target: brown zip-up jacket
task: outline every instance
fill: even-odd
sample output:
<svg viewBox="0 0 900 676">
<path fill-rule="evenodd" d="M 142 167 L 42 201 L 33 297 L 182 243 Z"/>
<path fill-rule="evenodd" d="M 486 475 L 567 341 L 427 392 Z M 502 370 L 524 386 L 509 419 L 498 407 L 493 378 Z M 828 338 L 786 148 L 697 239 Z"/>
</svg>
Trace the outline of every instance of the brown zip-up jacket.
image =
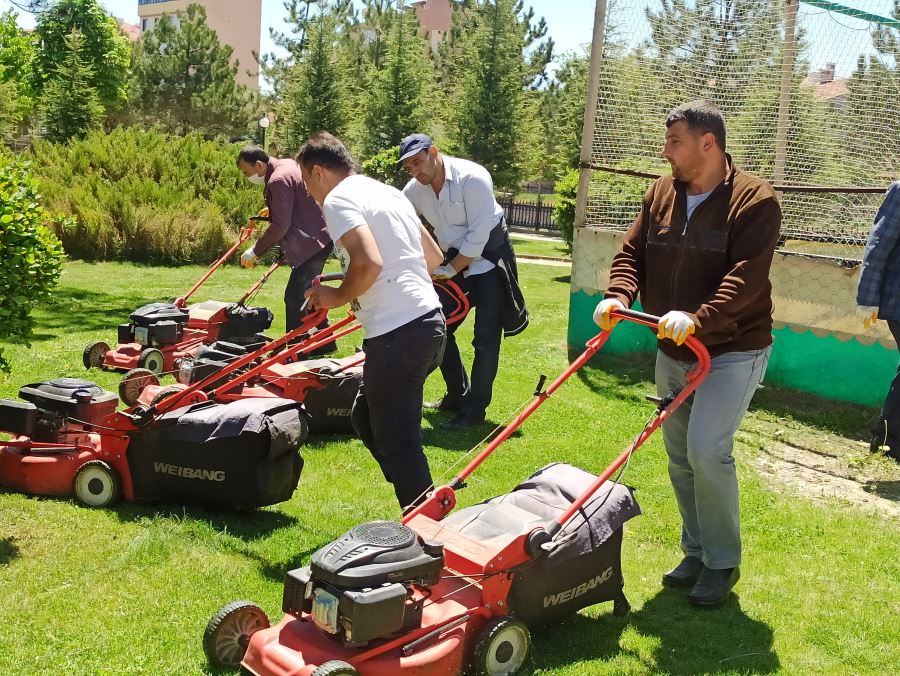
<svg viewBox="0 0 900 676">
<path fill-rule="evenodd" d="M 622 248 L 612 263 L 606 298 L 616 298 L 629 307 L 639 295 L 644 311 L 660 316 L 674 309 L 687 313 L 695 323 L 697 336 L 713 357 L 728 352 L 763 349 L 772 343 L 772 302 L 769 272 L 781 225 L 782 215 L 777 197 L 769 184 L 742 171 L 733 164 L 731 156 L 727 154 L 728 176 L 693 212 L 690 221 L 686 223 L 686 185 L 668 176 L 657 179 L 645 193 L 641 210 L 625 237 Z M 693 360 L 692 353 L 683 346 L 679 348 L 670 340 L 661 340 L 658 347 L 667 355 L 686 361 Z"/>
</svg>

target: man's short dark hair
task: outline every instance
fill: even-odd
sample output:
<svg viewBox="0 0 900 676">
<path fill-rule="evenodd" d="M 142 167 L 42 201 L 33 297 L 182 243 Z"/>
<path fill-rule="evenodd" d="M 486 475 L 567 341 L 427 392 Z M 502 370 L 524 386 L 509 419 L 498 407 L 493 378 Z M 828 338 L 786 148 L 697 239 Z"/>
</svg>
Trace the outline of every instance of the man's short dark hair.
<svg viewBox="0 0 900 676">
<path fill-rule="evenodd" d="M 686 122 L 689 128 L 696 131 L 713 134 L 717 144 L 724 153 L 726 146 L 726 132 L 724 116 L 714 104 L 703 100 L 695 100 L 678 106 L 669 113 L 665 123 L 668 128 L 680 121 Z"/>
<path fill-rule="evenodd" d="M 296 161 L 308 170 L 315 164 L 332 171 L 352 173 L 355 169 L 355 163 L 349 150 L 341 140 L 326 131 L 318 131 L 311 135 L 299 150 Z"/>
<path fill-rule="evenodd" d="M 257 162 L 262 162 L 267 165 L 269 158 L 268 154 L 261 148 L 257 146 L 247 146 L 240 151 L 237 158 L 238 163 L 243 162 L 250 165 L 253 165 Z"/>
</svg>

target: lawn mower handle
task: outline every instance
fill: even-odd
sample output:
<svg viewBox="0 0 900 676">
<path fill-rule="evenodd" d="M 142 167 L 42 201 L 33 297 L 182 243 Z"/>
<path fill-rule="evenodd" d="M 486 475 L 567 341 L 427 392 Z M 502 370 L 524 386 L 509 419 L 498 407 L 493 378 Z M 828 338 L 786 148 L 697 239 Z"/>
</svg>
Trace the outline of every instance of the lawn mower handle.
<svg viewBox="0 0 900 676">
<path fill-rule="evenodd" d="M 536 391 L 535 397 L 514 420 L 501 431 L 448 485 L 438 487 L 427 499 L 402 517 L 404 524 L 421 512 L 434 520 L 441 520 L 455 505 L 455 490 L 463 486 L 466 478 L 509 437 L 523 424 L 525 420 L 571 376 L 596 354 L 609 337 L 611 331 L 602 331 L 586 342 L 584 351 L 545 389 Z M 686 385 L 678 395 L 661 410 L 652 424 L 647 426 L 633 443 L 629 445 L 580 497 L 547 528 L 537 528 L 529 538 L 529 552 L 538 550 L 558 533 L 569 519 L 589 500 L 596 491 L 628 458 L 673 411 L 690 396 L 705 377 L 710 367 L 710 357 L 704 345 L 692 335 L 684 343 L 697 357 L 697 363 L 686 376 Z M 626 309 L 612 311 L 611 317 L 645 325 L 656 331 L 660 317 Z"/>
</svg>

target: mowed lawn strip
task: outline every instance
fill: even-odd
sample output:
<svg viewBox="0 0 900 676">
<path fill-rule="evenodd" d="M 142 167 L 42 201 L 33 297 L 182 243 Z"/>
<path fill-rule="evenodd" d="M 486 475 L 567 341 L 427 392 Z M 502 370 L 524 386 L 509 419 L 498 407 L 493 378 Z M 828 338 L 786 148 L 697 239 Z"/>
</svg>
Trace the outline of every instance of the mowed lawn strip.
<svg viewBox="0 0 900 676">
<path fill-rule="evenodd" d="M 246 598 L 259 603 L 278 621 L 284 571 L 307 563 L 312 552 L 361 521 L 399 516 L 393 494 L 360 441 L 347 437 L 313 438 L 301 450 L 306 463 L 297 492 L 287 503 L 245 514 L 217 513 L 194 508 L 121 504 L 112 509 L 92 510 L 68 500 L 36 498 L 0 491 L 0 674 L 210 674 L 201 646 L 202 633 L 209 616 L 227 601 Z M 813 502 L 773 488 L 756 474 L 751 462 L 758 448 L 740 446 L 736 452 L 742 492 L 745 558 L 737 594 L 716 610 L 696 610 L 687 605 L 685 592 L 663 589 L 659 576 L 681 558 L 677 545 L 679 520 L 667 474 L 660 433 L 633 457 L 624 481 L 636 488 L 643 515 L 627 523 L 623 551 L 626 593 L 634 609 L 627 618 L 613 617 L 611 603 L 592 607 L 567 621 L 534 632 L 534 657 L 527 670 L 542 674 L 632 674 L 891 673 L 900 662 L 900 561 L 898 521 L 866 514 L 839 501 Z M 599 473 L 651 417 L 652 366 L 648 358 L 601 358 L 572 378 L 471 479 L 459 496 L 462 506 L 505 492 L 544 464 L 559 460 Z M 202 272 L 198 267 L 167 268 L 74 262 L 67 264 L 52 304 L 35 309 L 39 325 L 31 347 L 7 346 L 14 373 L 0 378 L 0 397 L 15 397 L 19 385 L 62 376 L 87 377 L 114 391 L 121 374 L 83 370 L 80 352 L 92 340 L 114 341 L 117 327 L 138 305 L 181 295 Z M 554 378 L 567 366 L 566 332 L 569 282 L 565 268 L 523 264 L 519 269 L 533 320 L 527 332 L 505 342 L 489 420 L 499 424 L 528 401 L 541 373 Z M 793 425 L 813 439 L 820 430 L 850 429 L 873 410 L 811 403 L 792 392 L 767 389 L 747 421 L 791 410 L 792 401 L 807 402 Z M 445 433 L 436 426 L 447 414 L 428 412 L 425 417 L 427 451 L 435 478 L 449 476 L 489 427 L 468 433 Z M 195 299 L 236 300 L 260 273 L 230 266 L 214 276 Z M 276 312 L 275 336 L 283 327 L 282 292 L 288 271 L 279 271 L 256 300 Z M 465 359 L 471 360 L 471 319 L 457 333 Z M 439 374 L 430 377 L 425 396 L 436 399 L 444 392 Z M 350 354 L 361 338 L 344 339 L 342 351 Z"/>
</svg>

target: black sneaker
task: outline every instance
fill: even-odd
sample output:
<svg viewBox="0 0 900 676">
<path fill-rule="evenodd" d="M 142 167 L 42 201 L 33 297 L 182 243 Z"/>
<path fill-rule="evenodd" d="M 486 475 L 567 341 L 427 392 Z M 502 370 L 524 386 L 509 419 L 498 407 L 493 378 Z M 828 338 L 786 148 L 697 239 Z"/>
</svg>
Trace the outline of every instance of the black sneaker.
<svg viewBox="0 0 900 676">
<path fill-rule="evenodd" d="M 681 587 L 685 587 L 694 585 L 699 577 L 704 566 L 701 559 L 689 555 L 684 557 L 680 563 L 674 568 L 663 575 L 662 580 L 663 584 L 670 586 Z"/>
<path fill-rule="evenodd" d="M 738 567 L 723 569 L 711 569 L 704 566 L 696 583 L 688 596 L 689 602 L 694 605 L 707 607 L 717 605 L 726 599 L 734 586 L 740 578 L 740 571 Z"/>
</svg>

